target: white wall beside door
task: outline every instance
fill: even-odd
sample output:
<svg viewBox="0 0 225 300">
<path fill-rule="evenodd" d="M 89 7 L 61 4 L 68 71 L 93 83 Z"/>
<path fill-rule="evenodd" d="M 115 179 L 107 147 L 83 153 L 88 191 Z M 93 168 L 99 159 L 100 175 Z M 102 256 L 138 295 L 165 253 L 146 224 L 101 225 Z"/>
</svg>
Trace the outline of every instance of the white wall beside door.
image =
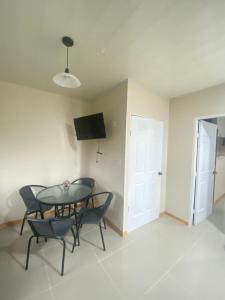
<svg viewBox="0 0 225 300">
<path fill-rule="evenodd" d="M 129 174 L 128 175 L 128 231 L 131 231 L 141 226 L 158 218 L 160 214 L 161 169 L 162 161 L 163 122 L 147 118 L 136 116 L 131 116 L 131 123 L 130 149 L 128 167 Z"/>
</svg>

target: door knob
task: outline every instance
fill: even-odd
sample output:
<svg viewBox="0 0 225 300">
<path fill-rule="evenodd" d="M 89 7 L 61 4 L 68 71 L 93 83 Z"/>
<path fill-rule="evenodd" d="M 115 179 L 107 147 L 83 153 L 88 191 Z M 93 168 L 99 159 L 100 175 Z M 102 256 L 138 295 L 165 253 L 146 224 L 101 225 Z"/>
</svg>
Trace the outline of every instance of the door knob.
<svg viewBox="0 0 225 300">
<path fill-rule="evenodd" d="M 158 175 L 161 176 L 164 174 L 162 172 L 158 172 Z"/>
</svg>

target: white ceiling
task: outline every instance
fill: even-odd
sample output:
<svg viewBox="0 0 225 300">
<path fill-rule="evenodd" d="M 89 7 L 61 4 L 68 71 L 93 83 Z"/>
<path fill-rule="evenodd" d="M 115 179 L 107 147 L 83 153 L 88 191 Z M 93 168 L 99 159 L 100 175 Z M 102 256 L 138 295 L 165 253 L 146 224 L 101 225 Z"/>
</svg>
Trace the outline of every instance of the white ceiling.
<svg viewBox="0 0 225 300">
<path fill-rule="evenodd" d="M 225 81 L 225 0 L 47 0 L 43 1 L 31 0 L 0 0 L 0 79 L 63 94 L 68 94 L 88 99 L 109 88 L 129 77 L 138 80 L 147 87 L 151 88 L 169 97 L 173 97 L 221 83 Z M 72 90 L 68 90 L 55 86 L 51 79 L 53 75 L 64 70 L 66 49 L 62 46 L 60 39 L 63 35 L 68 35 L 74 38 L 77 44 L 70 52 L 70 70 L 82 81 L 82 87 Z"/>
</svg>

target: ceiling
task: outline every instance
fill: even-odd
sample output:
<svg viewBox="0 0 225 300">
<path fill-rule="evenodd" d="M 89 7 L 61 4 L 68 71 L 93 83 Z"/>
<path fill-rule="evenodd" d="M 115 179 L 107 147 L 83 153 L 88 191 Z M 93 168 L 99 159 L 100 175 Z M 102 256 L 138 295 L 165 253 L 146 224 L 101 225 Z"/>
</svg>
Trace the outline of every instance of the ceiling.
<svg viewBox="0 0 225 300">
<path fill-rule="evenodd" d="M 0 0 L 0 79 L 53 92 L 89 99 L 110 88 L 127 78 L 131 78 L 169 98 L 225 82 L 225 0 L 95 0 L 48 0 L 44 1 L 30 0 Z M 65 66 L 66 50 L 61 43 L 61 38 L 64 34 L 74 38 L 76 45 L 70 52 L 70 70 L 82 81 L 82 86 L 77 89 L 70 90 L 57 87 L 52 81 L 53 75 L 64 70 Z"/>
</svg>

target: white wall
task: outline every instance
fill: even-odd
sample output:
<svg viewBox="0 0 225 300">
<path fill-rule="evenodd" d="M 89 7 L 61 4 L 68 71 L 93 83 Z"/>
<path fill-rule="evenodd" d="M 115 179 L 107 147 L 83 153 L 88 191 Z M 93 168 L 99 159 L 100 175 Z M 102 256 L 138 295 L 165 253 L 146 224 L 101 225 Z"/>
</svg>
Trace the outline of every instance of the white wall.
<svg viewBox="0 0 225 300">
<path fill-rule="evenodd" d="M 127 104 L 126 127 L 126 151 L 125 174 L 125 196 L 124 219 L 124 230 L 126 230 L 127 226 L 128 192 L 128 165 L 129 147 L 130 127 L 131 115 L 137 115 L 154 119 L 162 121 L 164 125 L 163 150 L 162 165 L 162 173 L 163 171 L 161 190 L 161 212 L 165 211 L 166 191 L 167 165 L 167 148 L 168 132 L 169 110 L 169 100 L 163 97 L 158 95 L 152 91 L 148 90 L 141 85 L 132 80 L 128 80 L 128 89 Z"/>
<path fill-rule="evenodd" d="M 95 178 L 97 182 L 96 191 L 103 190 L 114 192 L 114 198 L 107 215 L 110 220 L 122 231 L 123 227 L 124 194 L 124 176 L 125 154 L 126 115 L 127 95 L 127 82 L 123 82 L 111 90 L 101 95 L 92 102 L 92 113 L 104 112 L 104 115 L 107 138 L 100 140 L 100 144 L 103 155 L 99 159 L 98 164 L 96 161 L 97 141 L 91 141 L 87 142 L 89 149 L 89 161 L 86 162 L 89 164 L 89 176 Z"/>
<path fill-rule="evenodd" d="M 37 184 L 50 185 L 60 183 L 66 179 L 72 180 L 85 173 L 82 167 L 86 158 L 81 154 L 85 151 L 81 151 L 84 144 L 76 142 L 73 121 L 73 117 L 83 115 L 87 109 L 89 105 L 77 100 L 67 97 L 0 81 L 0 223 L 2 223 L 22 217 L 24 212 L 24 205 L 18 193 L 18 189 L 24 185 L 31 184 Z"/>
<path fill-rule="evenodd" d="M 178 217 L 189 222 L 191 207 L 192 170 L 193 164 L 193 149 L 195 125 L 195 118 L 201 117 L 214 116 L 225 114 L 225 84 L 173 99 L 170 102 L 170 114 L 169 133 L 168 156 L 167 197 L 166 210 Z"/>
</svg>

